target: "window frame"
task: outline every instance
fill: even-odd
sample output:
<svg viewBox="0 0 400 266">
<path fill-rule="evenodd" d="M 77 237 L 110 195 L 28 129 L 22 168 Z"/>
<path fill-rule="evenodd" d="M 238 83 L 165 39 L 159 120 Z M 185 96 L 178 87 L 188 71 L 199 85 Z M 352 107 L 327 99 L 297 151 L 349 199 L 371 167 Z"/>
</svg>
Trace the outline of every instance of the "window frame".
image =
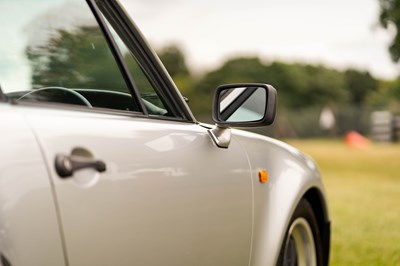
<svg viewBox="0 0 400 266">
<path fill-rule="evenodd" d="M 148 115 L 147 109 L 145 107 L 141 98 L 136 85 L 132 77 L 120 51 L 111 33 L 106 24 L 96 3 L 92 0 L 88 0 L 86 1 L 94 16 L 96 20 L 98 25 L 102 32 L 118 66 L 120 72 L 123 77 L 132 97 L 132 101 L 135 101 L 137 105 L 140 109 L 139 112 L 141 112 L 145 115 Z"/>
<path fill-rule="evenodd" d="M 184 100 L 182 96 L 178 90 L 162 64 L 141 33 L 136 26 L 117 1 L 111 0 L 86 0 L 92 3 L 107 19 L 129 50 L 135 57 L 140 65 L 153 82 L 152 82 L 159 91 L 163 93 L 163 100 L 174 113 L 172 117 L 152 116 L 148 117 L 163 118 L 171 118 L 174 120 L 181 120 L 189 122 L 195 122 L 194 117 Z M 103 11 L 96 2 L 101 2 Z"/>
</svg>

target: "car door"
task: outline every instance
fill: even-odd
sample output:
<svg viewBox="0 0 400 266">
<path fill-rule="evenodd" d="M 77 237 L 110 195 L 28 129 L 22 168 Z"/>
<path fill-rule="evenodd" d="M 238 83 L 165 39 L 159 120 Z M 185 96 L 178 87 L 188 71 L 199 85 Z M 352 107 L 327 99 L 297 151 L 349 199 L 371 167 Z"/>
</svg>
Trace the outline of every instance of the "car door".
<svg viewBox="0 0 400 266">
<path fill-rule="evenodd" d="M 53 183 L 68 265 L 247 265 L 249 261 L 252 226 L 252 186 L 248 161 L 242 148 L 233 138 L 228 150 L 218 148 L 211 139 L 206 129 L 187 118 L 179 107 L 180 101 L 157 77 L 159 66 L 143 51 L 139 59 L 126 42 L 127 37 L 119 38 L 120 30 L 111 27 L 110 14 L 104 14 L 108 7 L 103 5 L 101 14 L 95 1 L 68 0 L 50 4 L 43 0 L 40 6 L 47 9 L 34 13 L 35 31 L 30 32 L 34 41 L 28 42 L 24 50 L 28 78 L 23 80 L 29 83 L 26 91 L 11 91 L 6 94 L 15 104 L 24 107 L 20 111 L 34 132 L 42 150 Z"/>
<path fill-rule="evenodd" d="M 252 220 L 251 186 L 247 161 L 238 143 L 233 141 L 228 149 L 217 148 L 210 139 L 206 130 L 197 125 L 177 122 L 148 120 L 121 116 L 68 111 L 42 110 L 26 115 L 38 135 L 48 163 L 55 186 L 70 265 L 244 265 L 248 263 L 250 247 Z M 61 179 L 54 168 L 55 158 L 59 155 L 87 154 L 91 158 L 104 161 L 108 170 L 100 174 L 92 169 L 77 171 L 71 178 Z"/>
</svg>

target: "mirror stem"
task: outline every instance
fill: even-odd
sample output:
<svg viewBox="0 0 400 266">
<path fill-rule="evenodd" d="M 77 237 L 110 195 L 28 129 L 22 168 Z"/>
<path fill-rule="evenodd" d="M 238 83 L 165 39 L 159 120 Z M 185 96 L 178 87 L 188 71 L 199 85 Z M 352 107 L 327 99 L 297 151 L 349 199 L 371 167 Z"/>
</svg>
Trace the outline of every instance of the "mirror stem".
<svg viewBox="0 0 400 266">
<path fill-rule="evenodd" d="M 231 140 L 231 129 L 228 127 L 224 127 L 217 125 L 213 128 L 208 130 L 209 133 L 211 137 L 217 146 L 221 148 L 228 148 Z"/>
</svg>

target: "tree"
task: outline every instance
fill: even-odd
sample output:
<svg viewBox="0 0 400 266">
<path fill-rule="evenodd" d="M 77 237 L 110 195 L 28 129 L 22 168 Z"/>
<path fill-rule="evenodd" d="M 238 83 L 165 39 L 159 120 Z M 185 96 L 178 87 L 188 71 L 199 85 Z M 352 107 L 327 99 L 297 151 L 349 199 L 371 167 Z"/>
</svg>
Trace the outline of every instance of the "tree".
<svg viewBox="0 0 400 266">
<path fill-rule="evenodd" d="M 346 90 L 345 82 L 343 73 L 336 70 L 329 69 L 322 66 L 314 66 L 299 64 L 288 64 L 279 62 L 275 62 L 271 64 L 264 64 L 257 58 L 252 57 L 248 58 L 236 58 L 229 60 L 220 68 L 206 74 L 198 83 L 195 89 L 200 98 L 210 101 L 215 88 L 219 85 L 229 83 L 267 83 L 272 85 L 277 89 L 279 97 L 279 106 L 289 108 L 298 108 L 312 106 L 312 105 L 321 106 L 332 103 L 343 102 L 348 101 L 348 93 Z M 201 108 L 195 107 L 195 112 Z M 203 110 L 209 111 L 209 107 Z M 198 99 L 200 105 L 202 100 Z"/>
<path fill-rule="evenodd" d="M 345 90 L 343 74 L 341 72 L 321 66 L 315 66 L 300 64 L 288 64 L 277 62 L 275 62 L 267 67 L 268 79 L 278 90 L 280 104 L 292 109 L 313 106 L 321 106 L 332 103 L 347 101 L 347 93 Z"/>
<path fill-rule="evenodd" d="M 350 101 L 356 105 L 360 105 L 364 103 L 369 95 L 374 92 L 378 90 L 378 81 L 371 76 L 369 72 L 361 72 L 354 70 L 348 70 L 344 73 L 347 89 L 350 95 Z"/>
<path fill-rule="evenodd" d="M 179 47 L 175 45 L 169 45 L 165 47 L 158 53 L 161 60 L 167 69 L 172 78 L 176 77 L 177 76 L 189 76 L 190 74 L 189 68 L 187 66 L 185 57 L 183 53 Z"/>
<path fill-rule="evenodd" d="M 400 59 L 400 0 L 379 0 L 380 8 L 380 17 L 379 15 L 380 24 L 387 30 L 390 26 L 394 26 L 396 28 L 396 32 L 394 37 L 389 47 L 389 50 L 392 60 L 397 63 Z"/>
<path fill-rule="evenodd" d="M 171 44 L 165 47 L 158 52 L 160 59 L 177 86 L 184 95 L 185 96 L 190 97 L 193 84 L 193 79 L 189 69 L 186 63 L 186 59 L 184 54 L 180 48 L 176 45 Z"/>
</svg>

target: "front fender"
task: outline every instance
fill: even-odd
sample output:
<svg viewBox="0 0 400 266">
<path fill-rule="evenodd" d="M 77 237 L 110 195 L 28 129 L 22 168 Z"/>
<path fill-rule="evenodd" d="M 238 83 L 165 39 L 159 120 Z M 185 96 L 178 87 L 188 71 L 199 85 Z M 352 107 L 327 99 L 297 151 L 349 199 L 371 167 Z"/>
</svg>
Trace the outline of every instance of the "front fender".
<svg viewBox="0 0 400 266">
<path fill-rule="evenodd" d="M 325 193 L 317 166 L 313 161 L 296 149 L 291 146 L 279 141 L 266 137 L 247 132 L 239 131 L 234 131 L 234 137 L 238 139 L 247 153 L 248 158 L 252 173 L 253 187 L 253 232 L 250 265 L 256 266 L 260 265 L 275 265 L 278 258 L 283 239 L 293 212 L 301 198 L 311 189 L 319 191 L 323 198 L 325 198 Z M 268 183 L 262 183 L 259 181 L 258 172 L 265 169 L 268 173 Z M 324 219 L 328 221 L 328 216 L 324 201 L 322 205 Z"/>
</svg>

